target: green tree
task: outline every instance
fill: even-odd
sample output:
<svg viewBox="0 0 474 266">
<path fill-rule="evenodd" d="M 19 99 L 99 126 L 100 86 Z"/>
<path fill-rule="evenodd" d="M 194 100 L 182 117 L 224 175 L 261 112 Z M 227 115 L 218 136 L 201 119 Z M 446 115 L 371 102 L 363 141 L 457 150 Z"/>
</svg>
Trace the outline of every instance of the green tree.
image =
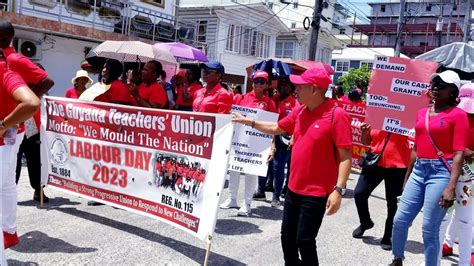
<svg viewBox="0 0 474 266">
<path fill-rule="evenodd" d="M 358 88 L 362 89 L 364 93 L 368 91 L 367 90 L 371 73 L 371 72 L 366 69 L 368 68 L 351 68 L 348 73 L 342 76 L 338 79 L 338 82 L 341 83 L 343 87 L 345 92 L 346 92 L 352 88 Z"/>
</svg>

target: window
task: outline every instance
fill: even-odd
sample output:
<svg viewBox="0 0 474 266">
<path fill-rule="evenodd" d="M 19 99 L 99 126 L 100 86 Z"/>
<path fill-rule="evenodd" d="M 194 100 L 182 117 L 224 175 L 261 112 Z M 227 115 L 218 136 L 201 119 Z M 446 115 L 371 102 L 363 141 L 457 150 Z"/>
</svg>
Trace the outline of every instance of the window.
<svg viewBox="0 0 474 266">
<path fill-rule="evenodd" d="M 295 1 L 293 4 L 293 8 L 296 9 L 298 8 L 298 1 Z"/>
<path fill-rule="evenodd" d="M 408 10 L 408 3 L 405 3 L 404 7 L 404 11 L 407 12 Z"/>
<path fill-rule="evenodd" d="M 294 29 L 296 28 L 296 22 L 292 22 L 291 24 L 291 28 Z"/>
<path fill-rule="evenodd" d="M 278 41 L 276 42 L 275 53 L 275 57 L 282 58 L 294 58 L 294 49 L 295 43 L 291 41 Z"/>
<path fill-rule="evenodd" d="M 367 71 L 372 71 L 373 67 L 373 62 L 365 61 L 361 61 L 360 64 L 360 68 L 363 68 L 369 70 Z"/>
<path fill-rule="evenodd" d="M 143 2 L 147 3 L 163 8 L 165 8 L 165 0 L 140 0 Z"/>
<path fill-rule="evenodd" d="M 381 5 L 380 10 L 381 12 L 385 12 L 386 10 L 386 5 Z"/>
<path fill-rule="evenodd" d="M 453 11 L 456 11 L 457 9 L 457 5 L 455 2 L 453 5 Z"/>
<path fill-rule="evenodd" d="M 270 36 L 255 30 L 252 30 L 252 28 L 231 24 L 228 29 L 227 41 L 226 46 L 226 50 L 245 55 L 250 55 L 258 57 L 269 57 L 270 53 L 270 45 L 271 41 Z"/>
<path fill-rule="evenodd" d="M 233 38 L 234 40 L 235 30 L 235 25 L 231 24 L 230 26 L 229 24 L 227 39 L 226 50 L 231 51 L 233 51 L 234 45 Z"/>
<path fill-rule="evenodd" d="M 348 72 L 349 70 L 350 62 L 348 61 L 336 61 L 336 72 Z"/>
<path fill-rule="evenodd" d="M 241 43 L 242 35 L 242 26 L 235 25 L 231 24 L 229 26 L 227 39 L 226 50 L 235 52 L 240 53 L 241 49 L 241 47 L 242 41 Z"/>
<path fill-rule="evenodd" d="M 339 34 L 346 34 L 345 30 L 347 30 L 345 28 L 341 28 L 340 30 L 339 28 Z"/>
<path fill-rule="evenodd" d="M 432 11 L 432 7 L 431 4 L 427 4 L 426 9 L 426 11 Z"/>
<path fill-rule="evenodd" d="M 428 46 L 428 43 L 426 42 L 420 42 L 420 46 Z"/>
<path fill-rule="evenodd" d="M 200 42 L 205 43 L 206 41 L 207 27 L 208 21 L 198 21 L 198 26 L 197 41 Z"/>
<path fill-rule="evenodd" d="M 245 27 L 243 33 L 241 40 L 242 40 L 242 46 L 241 44 L 242 50 L 242 54 L 248 55 L 249 53 L 250 55 L 250 46 L 251 32 L 252 34 L 251 28 L 247 27 Z"/>
</svg>

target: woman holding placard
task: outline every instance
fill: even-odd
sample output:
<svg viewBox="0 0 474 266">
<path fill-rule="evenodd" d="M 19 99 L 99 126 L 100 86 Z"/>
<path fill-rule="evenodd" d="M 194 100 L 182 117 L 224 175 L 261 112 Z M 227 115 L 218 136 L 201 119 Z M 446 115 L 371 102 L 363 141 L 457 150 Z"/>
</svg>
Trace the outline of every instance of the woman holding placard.
<svg viewBox="0 0 474 266">
<path fill-rule="evenodd" d="M 408 178 L 395 215 L 392 236 L 394 261 L 390 265 L 403 265 L 404 251 L 409 228 L 419 212 L 423 207 L 423 239 L 425 251 L 425 265 L 432 266 L 438 265 L 439 261 L 438 255 L 440 248 L 439 234 L 441 222 L 448 208 L 452 206 L 454 201 L 456 184 L 460 175 L 464 152 L 467 146 L 468 138 L 468 121 L 466 113 L 457 107 L 460 83 L 459 76 L 453 71 L 448 70 L 432 76 L 432 82 L 430 90 L 434 102 L 432 106 L 421 109 L 418 113 L 415 126 L 416 135 L 415 140 L 415 147 L 413 151 L 407 173 Z"/>
</svg>

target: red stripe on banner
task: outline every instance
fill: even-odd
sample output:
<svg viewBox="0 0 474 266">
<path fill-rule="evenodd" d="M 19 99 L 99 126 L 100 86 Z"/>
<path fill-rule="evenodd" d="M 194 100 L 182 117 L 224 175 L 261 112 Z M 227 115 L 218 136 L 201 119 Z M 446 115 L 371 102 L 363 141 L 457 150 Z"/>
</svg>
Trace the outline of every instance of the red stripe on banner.
<svg viewBox="0 0 474 266">
<path fill-rule="evenodd" d="M 139 211 L 145 213 L 164 219 L 188 229 L 194 232 L 198 231 L 200 219 L 189 214 L 161 204 L 147 200 L 116 192 L 95 187 L 58 177 L 50 174 L 48 180 L 48 184 L 52 186 L 101 200 Z"/>
</svg>

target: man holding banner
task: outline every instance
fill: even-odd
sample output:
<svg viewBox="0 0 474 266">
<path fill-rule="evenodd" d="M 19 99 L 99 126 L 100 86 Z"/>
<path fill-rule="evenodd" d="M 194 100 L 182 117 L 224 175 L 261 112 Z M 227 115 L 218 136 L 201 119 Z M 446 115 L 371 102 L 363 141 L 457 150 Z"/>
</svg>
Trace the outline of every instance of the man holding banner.
<svg viewBox="0 0 474 266">
<path fill-rule="evenodd" d="M 266 133 L 276 135 L 286 132 L 293 134 L 294 140 L 289 187 L 285 199 L 281 235 L 285 264 L 290 265 L 319 265 L 315 239 L 318 233 L 325 212 L 329 215 L 336 213 L 340 206 L 342 195 L 342 189 L 346 184 L 351 166 L 351 154 L 352 144 L 350 122 L 348 115 L 341 109 L 325 98 L 325 93 L 331 80 L 324 68 L 314 68 L 305 71 L 302 75 L 291 75 L 290 80 L 296 87 L 297 97 L 302 106 L 295 108 L 288 116 L 277 123 L 271 122 L 257 121 L 235 113 L 233 121 L 246 125 Z"/>
</svg>

